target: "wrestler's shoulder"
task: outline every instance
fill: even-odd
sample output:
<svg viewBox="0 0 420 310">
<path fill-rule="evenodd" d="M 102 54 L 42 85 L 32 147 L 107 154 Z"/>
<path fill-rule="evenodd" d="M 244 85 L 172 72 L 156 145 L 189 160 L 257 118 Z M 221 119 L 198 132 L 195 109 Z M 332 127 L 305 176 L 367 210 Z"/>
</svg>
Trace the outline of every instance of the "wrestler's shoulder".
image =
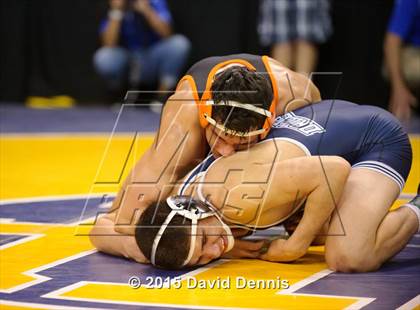
<svg viewBox="0 0 420 310">
<path fill-rule="evenodd" d="M 301 80 L 301 79 L 305 81 L 309 80 L 306 76 L 298 72 L 292 70 L 280 62 L 272 58 L 268 57 L 268 63 L 270 67 L 271 70 L 278 80 L 284 80 L 282 79 L 289 81 L 294 80 L 296 83 L 295 79 L 299 79 L 297 81 Z"/>
<path fill-rule="evenodd" d="M 190 124 L 193 125 L 199 125 L 198 110 L 197 105 L 194 99 L 194 94 L 192 89 L 187 82 L 188 81 L 184 81 L 179 84 L 175 93 L 170 96 L 166 102 L 164 107 L 162 116 L 164 119 L 168 116 L 172 118 L 176 117 L 177 121 L 181 121 L 186 125 Z"/>
<path fill-rule="evenodd" d="M 280 62 L 272 58 L 267 56 L 269 66 L 270 66 L 271 71 L 275 72 L 273 73 L 280 72 L 286 72 L 292 71 L 290 69 Z"/>
</svg>

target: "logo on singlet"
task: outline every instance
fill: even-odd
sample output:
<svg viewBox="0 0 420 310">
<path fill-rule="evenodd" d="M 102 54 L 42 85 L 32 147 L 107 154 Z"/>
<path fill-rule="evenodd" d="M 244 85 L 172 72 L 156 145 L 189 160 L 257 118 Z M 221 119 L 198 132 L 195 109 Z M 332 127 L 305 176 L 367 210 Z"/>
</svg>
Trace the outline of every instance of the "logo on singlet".
<svg viewBox="0 0 420 310">
<path fill-rule="evenodd" d="M 313 120 L 309 119 L 310 118 L 295 115 L 292 111 L 282 116 L 276 118 L 273 124 L 272 128 L 285 128 L 293 130 L 298 132 L 306 136 L 310 136 L 319 133 L 323 133 L 327 131 L 323 127 Z"/>
</svg>

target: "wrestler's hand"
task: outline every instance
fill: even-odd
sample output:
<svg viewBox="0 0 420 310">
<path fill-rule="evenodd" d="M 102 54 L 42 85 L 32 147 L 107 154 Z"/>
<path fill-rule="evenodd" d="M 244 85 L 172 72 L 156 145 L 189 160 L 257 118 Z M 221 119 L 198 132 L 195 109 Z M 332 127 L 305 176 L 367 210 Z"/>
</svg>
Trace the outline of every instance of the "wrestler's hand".
<svg viewBox="0 0 420 310">
<path fill-rule="evenodd" d="M 271 242 L 266 253 L 260 255 L 259 258 L 263 260 L 275 262 L 290 262 L 295 260 L 299 258 L 305 254 L 305 251 L 291 250 L 287 248 L 287 240 L 281 239 L 276 239 Z"/>
<path fill-rule="evenodd" d="M 261 253 L 261 251 L 266 241 L 262 240 L 258 241 L 251 241 L 247 240 L 235 239 L 235 243 L 233 249 L 228 252 L 221 257 L 226 258 L 257 258 Z"/>
</svg>

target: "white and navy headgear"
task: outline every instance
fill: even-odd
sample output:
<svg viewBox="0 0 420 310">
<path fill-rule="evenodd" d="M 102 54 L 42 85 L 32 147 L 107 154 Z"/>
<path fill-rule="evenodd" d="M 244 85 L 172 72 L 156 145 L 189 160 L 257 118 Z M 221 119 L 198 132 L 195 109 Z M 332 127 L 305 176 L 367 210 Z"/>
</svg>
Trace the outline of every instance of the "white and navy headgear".
<svg viewBox="0 0 420 310">
<path fill-rule="evenodd" d="M 191 240 L 188 255 L 181 267 L 183 267 L 187 265 L 191 259 L 194 252 L 197 235 L 197 231 L 198 221 L 212 216 L 216 216 L 222 224 L 228 238 L 228 245 L 227 251 L 233 247 L 234 240 L 229 227 L 224 223 L 215 209 L 207 203 L 197 200 L 196 200 L 189 196 L 171 196 L 166 199 L 168 206 L 172 209 L 164 221 L 155 237 L 152 245 L 151 256 L 151 263 L 156 266 L 156 254 L 161 238 L 171 221 L 176 215 L 180 215 L 187 219 L 191 220 Z"/>
</svg>

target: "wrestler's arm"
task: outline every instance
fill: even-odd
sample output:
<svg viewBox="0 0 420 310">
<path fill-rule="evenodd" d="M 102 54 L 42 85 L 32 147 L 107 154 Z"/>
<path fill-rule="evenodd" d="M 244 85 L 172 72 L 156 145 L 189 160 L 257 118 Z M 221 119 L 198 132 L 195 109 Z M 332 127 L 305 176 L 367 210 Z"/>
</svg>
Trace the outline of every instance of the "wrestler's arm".
<svg viewBox="0 0 420 310">
<path fill-rule="evenodd" d="M 289 236 L 293 235 L 292 234 L 296 229 L 303 215 L 303 209 L 305 208 L 300 208 L 302 209 L 295 213 L 284 222 L 282 223 Z M 324 245 L 326 240 L 326 238 L 328 231 L 330 222 L 330 218 L 329 218 L 319 232 L 317 236 L 310 245 Z"/>
<path fill-rule="evenodd" d="M 134 236 L 131 236 L 117 233 L 114 229 L 114 223 L 116 214 L 114 212 L 98 217 L 96 222 L 89 235 L 91 243 L 100 251 L 105 253 L 130 259 L 140 263 L 147 263 L 149 262 L 145 256 L 141 252 L 135 240 Z"/>
<path fill-rule="evenodd" d="M 205 151 L 205 140 L 197 118 L 192 115 L 196 110 L 192 101 L 186 98 L 185 94 L 177 91 L 167 102 L 163 111 L 159 132 L 153 144 L 136 164 L 124 183 L 113 203 L 112 210 L 117 210 L 117 215 L 115 223 L 115 231 L 127 234 L 134 234 L 134 226 L 144 209 L 153 202 L 164 198 L 169 195 L 175 182 L 194 165 L 194 160 L 203 156 Z"/>
<path fill-rule="evenodd" d="M 272 188 L 279 188 L 291 199 L 293 196 L 301 198 L 307 197 L 304 214 L 296 229 L 292 235 L 288 240 L 278 239 L 271 243 L 266 254 L 262 255 L 260 258 L 271 261 L 284 262 L 293 261 L 303 256 L 316 236 L 328 220 L 340 198 L 341 194 L 350 171 L 350 166 L 344 159 L 334 156 L 322 156 L 318 157 L 313 157 L 297 158 L 282 162 L 276 168 L 275 175 L 271 184 Z"/>
</svg>

